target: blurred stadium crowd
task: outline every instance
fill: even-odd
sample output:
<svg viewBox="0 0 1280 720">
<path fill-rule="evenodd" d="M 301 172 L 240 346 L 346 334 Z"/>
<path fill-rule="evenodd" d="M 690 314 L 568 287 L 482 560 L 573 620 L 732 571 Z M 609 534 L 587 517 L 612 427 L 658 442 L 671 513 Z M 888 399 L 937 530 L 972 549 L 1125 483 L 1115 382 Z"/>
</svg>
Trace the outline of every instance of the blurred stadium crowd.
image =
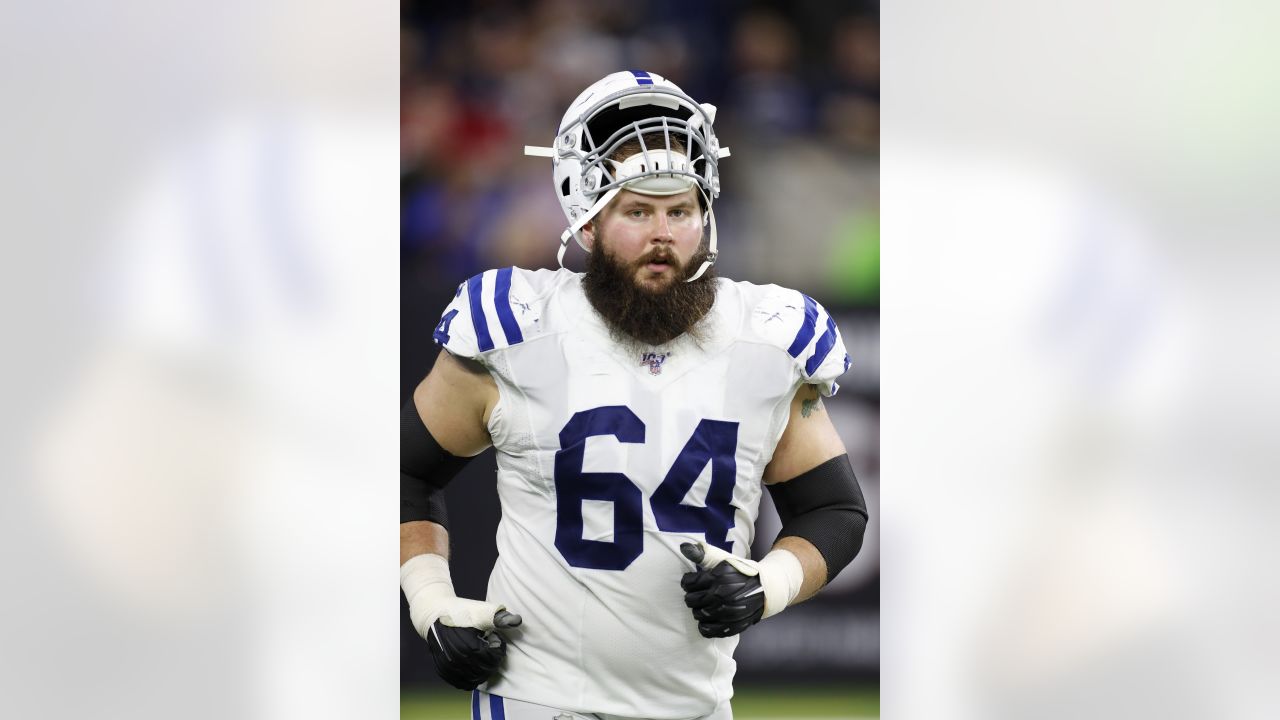
<svg viewBox="0 0 1280 720">
<path fill-rule="evenodd" d="M 491 267 L 555 268 L 557 241 L 566 223 L 552 188 L 550 162 L 522 155 L 523 145 L 549 145 L 570 102 L 589 84 L 615 69 L 643 69 L 670 78 L 697 100 L 717 105 L 717 135 L 734 153 L 722 166 L 723 191 L 716 205 L 722 248 L 716 270 L 727 278 L 795 287 L 815 297 L 835 314 L 854 363 L 830 407 L 861 480 L 873 514 L 862 555 L 823 595 L 745 635 L 737 655 L 742 683 L 785 680 L 875 681 L 879 670 L 879 166 L 879 34 L 876 2 L 655 2 L 540 0 L 532 2 L 403 3 L 401 48 L 401 391 L 406 399 L 437 356 L 430 332 L 459 281 Z M 455 580 L 460 594 L 482 597 L 496 551 L 493 538 L 498 512 L 490 450 L 449 487 Z M 401 680 L 408 687 L 437 685 L 425 646 L 403 619 Z M 765 552 L 778 530 L 775 512 L 765 507 L 757 530 L 756 555 Z M 581 270 L 583 253 L 572 247 L 565 265 Z"/>
<path fill-rule="evenodd" d="M 507 264 L 536 268 L 554 266 L 554 249 L 565 220 L 549 189 L 549 163 L 522 156 L 522 145 L 549 143 L 569 102 L 586 86 L 613 69 L 638 68 L 662 74 L 699 100 L 718 105 L 717 133 L 736 153 L 723 167 L 725 188 L 719 203 L 725 247 L 719 267 L 722 276 L 800 286 L 829 305 L 878 305 L 878 29 L 875 6 L 822 2 L 767 3 L 665 1 L 645 4 L 618 1 L 540 0 L 534 3 L 474 2 L 447 5 L 411 1 L 403 4 L 401 153 L 402 193 L 401 242 L 405 269 L 421 282 L 439 281 L 451 285 L 481 269 Z"/>
</svg>

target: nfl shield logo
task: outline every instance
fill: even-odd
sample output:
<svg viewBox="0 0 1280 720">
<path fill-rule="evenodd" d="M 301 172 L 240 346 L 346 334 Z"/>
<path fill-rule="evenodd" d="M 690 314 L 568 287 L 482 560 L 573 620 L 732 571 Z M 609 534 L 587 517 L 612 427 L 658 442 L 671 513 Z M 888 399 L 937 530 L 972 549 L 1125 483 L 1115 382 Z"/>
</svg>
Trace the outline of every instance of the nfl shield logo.
<svg viewBox="0 0 1280 720">
<path fill-rule="evenodd" d="M 642 365 L 648 365 L 650 373 L 655 376 L 661 373 L 662 366 L 668 356 L 668 353 L 657 354 L 659 353 L 648 352 L 643 354 L 640 363 Z"/>
</svg>

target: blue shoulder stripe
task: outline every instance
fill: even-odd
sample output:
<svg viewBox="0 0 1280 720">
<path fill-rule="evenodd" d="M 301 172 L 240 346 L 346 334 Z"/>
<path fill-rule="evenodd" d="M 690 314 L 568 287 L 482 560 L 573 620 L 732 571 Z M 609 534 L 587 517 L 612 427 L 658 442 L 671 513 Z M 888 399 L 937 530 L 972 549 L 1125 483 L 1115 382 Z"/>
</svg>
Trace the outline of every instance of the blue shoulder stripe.
<svg viewBox="0 0 1280 720">
<path fill-rule="evenodd" d="M 801 351 L 808 345 L 815 333 L 818 313 L 816 302 L 807 295 L 803 295 L 805 306 L 805 316 L 801 326 L 791 345 L 788 349 L 788 353 L 794 358 L 798 357 Z"/>
<path fill-rule="evenodd" d="M 505 720 L 505 709 L 502 697 L 494 694 L 490 694 L 490 698 L 491 720 Z"/>
<path fill-rule="evenodd" d="M 826 330 L 816 344 L 814 353 L 810 358 L 806 364 L 805 370 L 807 375 L 811 376 L 827 357 L 835 343 L 837 335 L 837 330 L 834 320 L 828 315 L 826 326 Z"/>
<path fill-rule="evenodd" d="M 473 689 L 472 702 L 472 720 L 480 720 L 479 701 L 479 691 Z"/>
<path fill-rule="evenodd" d="M 523 338 L 510 303 L 510 290 L 513 267 L 499 269 L 497 273 L 494 305 L 508 345 L 513 345 L 522 342 Z"/>
<path fill-rule="evenodd" d="M 467 282 L 467 288 L 471 317 L 478 344 L 478 350 L 483 351 L 493 350 L 494 346 L 488 327 L 481 300 L 482 274 L 470 278 Z"/>
</svg>

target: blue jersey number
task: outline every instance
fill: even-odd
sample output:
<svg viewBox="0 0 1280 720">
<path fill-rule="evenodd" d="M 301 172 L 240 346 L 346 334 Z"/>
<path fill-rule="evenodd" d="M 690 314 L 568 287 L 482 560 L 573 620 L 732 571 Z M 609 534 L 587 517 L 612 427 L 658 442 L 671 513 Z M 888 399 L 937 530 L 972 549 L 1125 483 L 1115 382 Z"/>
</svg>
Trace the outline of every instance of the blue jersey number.
<svg viewBox="0 0 1280 720">
<path fill-rule="evenodd" d="M 575 567 L 614 570 L 626 569 L 641 553 L 643 548 L 643 526 L 642 495 L 640 489 L 622 473 L 595 473 L 582 471 L 587 437 L 612 435 L 621 443 L 644 443 L 645 425 L 632 411 L 622 406 L 609 406 L 576 413 L 560 433 L 561 449 L 555 457 L 555 477 L 557 492 L 557 525 L 555 545 L 564 557 Z M 613 542 L 583 539 L 583 500 L 611 501 L 613 505 Z"/>
<path fill-rule="evenodd" d="M 735 522 L 732 498 L 736 475 L 737 422 L 702 419 L 651 499 L 651 505 L 658 528 L 662 531 L 704 533 L 707 543 L 732 552 L 727 536 Z M 712 465 L 710 486 L 706 495 L 705 507 L 686 505 L 681 502 L 708 463 Z"/>
<path fill-rule="evenodd" d="M 433 332 L 433 340 L 438 344 L 443 345 L 447 345 L 450 340 L 449 329 L 454 317 L 459 313 L 456 308 L 445 313 Z"/>
<path fill-rule="evenodd" d="M 640 489 L 623 473 L 583 472 L 586 438 L 611 435 L 621 443 L 644 443 L 646 425 L 626 406 L 606 406 L 576 413 L 560 433 L 561 450 L 555 456 L 555 479 L 557 494 L 557 524 L 555 546 L 571 565 L 582 568 L 624 570 L 643 552 L 643 498 Z M 734 525 L 733 491 L 736 473 L 737 422 L 703 419 L 650 499 L 658 529 L 669 532 L 704 533 L 707 543 L 732 551 L 727 535 Z M 584 540 L 583 500 L 609 501 L 613 507 L 613 541 Z M 683 499 L 708 463 L 713 467 L 704 507 L 682 504 Z"/>
</svg>

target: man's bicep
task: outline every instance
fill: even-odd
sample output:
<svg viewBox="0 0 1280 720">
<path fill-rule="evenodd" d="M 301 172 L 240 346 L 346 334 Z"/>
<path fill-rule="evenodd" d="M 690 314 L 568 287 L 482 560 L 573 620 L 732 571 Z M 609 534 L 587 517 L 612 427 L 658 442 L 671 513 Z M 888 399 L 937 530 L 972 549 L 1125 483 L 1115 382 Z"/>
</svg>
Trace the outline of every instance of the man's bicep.
<svg viewBox="0 0 1280 720">
<path fill-rule="evenodd" d="M 443 349 L 430 373 L 415 390 L 413 398 L 416 407 L 430 434 L 443 449 L 456 456 L 469 457 L 477 454 L 492 444 L 487 427 L 489 412 L 496 403 L 498 393 L 496 383 L 484 368 L 474 361 L 456 357 Z"/>
<path fill-rule="evenodd" d="M 847 451 L 825 408 L 821 394 L 816 386 L 806 384 L 800 386 L 792 400 L 788 424 L 763 475 L 764 483 L 771 484 L 789 480 Z"/>
</svg>

